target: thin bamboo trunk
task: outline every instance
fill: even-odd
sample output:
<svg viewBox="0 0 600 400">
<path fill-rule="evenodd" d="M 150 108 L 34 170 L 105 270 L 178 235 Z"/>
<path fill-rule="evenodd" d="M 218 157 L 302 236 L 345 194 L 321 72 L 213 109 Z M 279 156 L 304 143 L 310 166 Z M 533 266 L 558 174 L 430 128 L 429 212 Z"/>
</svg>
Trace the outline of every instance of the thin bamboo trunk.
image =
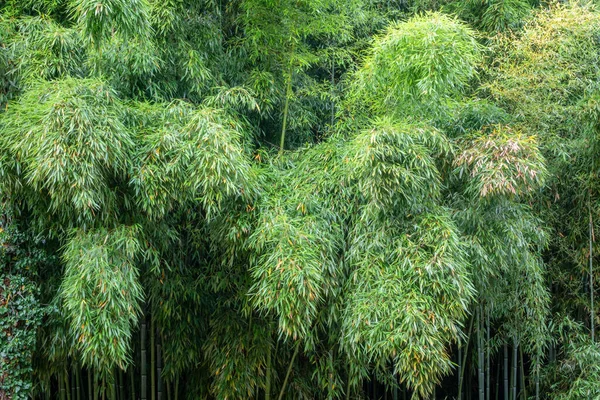
<svg viewBox="0 0 600 400">
<path fill-rule="evenodd" d="M 119 369 L 118 371 L 119 377 L 119 394 L 120 400 L 125 400 L 125 382 L 124 384 L 125 379 L 123 370 Z"/>
<path fill-rule="evenodd" d="M 512 400 L 517 400 L 517 372 L 518 364 L 517 366 L 518 360 L 517 362 L 518 345 L 516 337 L 514 337 L 513 340 L 513 361 L 512 359 L 513 364 L 512 385 Z"/>
<path fill-rule="evenodd" d="M 76 400 L 76 382 L 75 367 L 72 363 L 71 368 L 70 381 L 70 385 L 71 393 L 70 397 L 72 400 Z"/>
<path fill-rule="evenodd" d="M 178 400 L 179 386 L 179 378 L 177 377 L 175 378 L 174 395 L 174 400 Z"/>
<path fill-rule="evenodd" d="M 471 319 L 467 336 L 467 338 L 465 350 L 463 357 L 462 365 L 461 374 L 459 378 L 458 392 L 457 399 L 462 400 L 462 389 L 464 376 L 464 372 L 466 368 L 466 358 L 468 354 L 471 333 L 474 319 L 474 316 L 472 316 Z"/>
<path fill-rule="evenodd" d="M 335 55 L 332 55 L 332 60 L 331 81 L 331 125 L 332 129 L 335 123 L 335 103 L 333 99 L 335 84 Z"/>
<path fill-rule="evenodd" d="M 460 392 L 460 388 L 462 377 L 462 348 L 460 342 L 458 344 L 458 386 L 457 391 Z M 458 400 L 462 400 L 462 394 L 456 396 Z"/>
<path fill-rule="evenodd" d="M 591 200 L 590 198 L 589 211 L 589 275 L 590 297 L 590 316 L 591 338 L 592 342 L 594 342 L 595 336 L 595 323 L 594 300 L 593 274 L 593 241 L 594 237 L 593 230 L 593 223 L 591 209 Z"/>
<path fill-rule="evenodd" d="M 155 319 L 151 311 L 150 322 L 151 320 L 150 335 L 150 349 L 151 353 L 150 370 L 151 377 L 150 378 L 150 384 L 151 392 L 150 394 L 151 400 L 156 400 L 156 349 L 155 344 L 156 346 L 155 333 Z"/>
<path fill-rule="evenodd" d="M 289 63 L 286 90 L 284 108 L 281 134 L 280 143 L 279 155 L 283 154 L 285 142 L 285 138 L 287 126 L 287 122 L 289 109 L 289 103 L 292 93 L 293 64 L 293 58 L 295 51 L 295 43 L 293 43 L 291 50 L 291 55 Z"/>
<path fill-rule="evenodd" d="M 535 394 L 536 392 L 535 399 L 538 400 L 539 400 L 540 396 L 539 397 L 540 393 L 539 388 L 540 390 L 539 383 L 539 375 L 540 359 L 539 355 L 540 354 L 536 355 L 535 377 Z"/>
<path fill-rule="evenodd" d="M 496 391 L 495 400 L 499 400 L 500 381 L 500 377 L 501 363 L 498 363 L 497 373 L 496 380 Z"/>
<path fill-rule="evenodd" d="M 161 375 L 162 375 L 162 349 L 160 344 L 158 344 L 157 347 L 157 396 L 158 400 L 162 400 L 163 398 L 163 383 Z"/>
<path fill-rule="evenodd" d="M 300 340 L 298 340 L 292 358 L 288 367 L 286 375 L 282 385 L 282 387 L 279 395 L 278 400 L 282 400 L 284 395 L 285 391 L 292 369 L 295 359 L 299 351 L 300 345 Z"/>
<path fill-rule="evenodd" d="M 93 398 L 93 384 L 92 377 L 91 368 L 88 368 L 87 372 L 88 386 L 88 400 L 92 400 Z"/>
<path fill-rule="evenodd" d="M 75 368 L 76 382 L 76 398 L 77 400 L 81 400 L 81 392 L 82 388 L 81 381 L 81 370 L 79 364 L 76 364 Z"/>
<path fill-rule="evenodd" d="M 491 373 L 490 366 L 490 351 L 491 353 L 490 344 L 490 331 L 489 310 L 486 316 L 486 342 L 484 347 L 486 356 L 486 399 L 489 400 L 491 399 L 491 381 L 490 377 Z"/>
<path fill-rule="evenodd" d="M 269 344 L 267 354 L 266 368 L 265 387 L 265 400 L 270 400 L 271 392 L 271 375 L 272 375 L 271 371 L 272 367 L 272 346 L 270 342 Z"/>
<path fill-rule="evenodd" d="M 147 376 L 146 367 L 147 361 L 146 338 L 147 332 L 146 327 L 146 323 L 143 323 L 141 330 L 141 367 L 140 365 L 141 371 L 141 400 L 147 400 Z"/>
<path fill-rule="evenodd" d="M 64 400 L 66 399 L 65 388 L 65 382 L 63 377 L 63 373 L 59 373 L 57 377 L 57 381 L 59 389 L 59 396 L 60 400 Z"/>
<path fill-rule="evenodd" d="M 523 399 L 527 400 L 527 394 L 526 383 L 525 372 L 523 354 L 522 347 L 523 346 L 519 347 L 520 358 L 521 370 L 521 383 L 523 395 Z"/>
<path fill-rule="evenodd" d="M 504 400 L 508 400 L 509 398 L 509 380 L 508 376 L 509 376 L 508 354 L 508 347 L 506 343 L 504 343 L 504 366 L 503 370 L 504 390 Z"/>
<path fill-rule="evenodd" d="M 135 385 L 134 368 L 133 363 L 130 367 L 129 371 L 130 379 L 130 388 L 131 400 L 137 400 L 135 394 Z"/>
<path fill-rule="evenodd" d="M 478 361 L 478 386 L 479 400 L 485 400 L 485 393 L 484 370 L 484 361 L 483 338 L 483 322 L 482 307 L 480 303 L 478 311 L 477 324 L 477 339 Z"/>
<path fill-rule="evenodd" d="M 98 375 L 95 370 L 93 374 L 93 383 L 94 387 L 93 390 L 93 396 L 94 400 L 98 400 L 99 394 Z"/>
</svg>

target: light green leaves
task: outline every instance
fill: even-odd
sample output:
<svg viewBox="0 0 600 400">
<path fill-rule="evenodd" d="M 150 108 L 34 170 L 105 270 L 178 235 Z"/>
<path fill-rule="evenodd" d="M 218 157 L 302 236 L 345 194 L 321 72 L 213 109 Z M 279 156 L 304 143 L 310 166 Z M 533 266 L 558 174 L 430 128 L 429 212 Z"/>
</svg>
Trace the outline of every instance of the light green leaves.
<svg viewBox="0 0 600 400">
<path fill-rule="evenodd" d="M 73 0 L 71 5 L 72 11 L 80 26 L 84 37 L 88 38 L 97 47 L 101 45 L 103 41 L 111 37 L 116 31 L 125 37 L 147 37 L 151 30 L 149 22 L 149 4 L 144 0 Z"/>
<path fill-rule="evenodd" d="M 110 213 L 115 211 L 116 194 L 113 186 L 116 180 L 124 177 L 129 167 L 131 150 L 133 145 L 131 134 L 120 121 L 121 105 L 113 91 L 100 81 L 69 79 L 48 83 L 40 83 L 27 92 L 18 103 L 12 104 L 2 126 L 1 148 L 15 156 L 10 166 L 20 174 L 21 185 L 35 193 L 35 202 L 41 206 L 47 197 L 49 211 L 69 224 L 91 225 L 98 215 L 108 219 Z M 42 213 L 48 210 L 38 210 Z"/>
<path fill-rule="evenodd" d="M 375 41 L 371 53 L 358 73 L 354 96 L 365 101 L 374 111 L 406 116 L 416 105 L 435 107 L 443 103 L 447 97 L 461 92 L 467 84 L 476 74 L 476 68 L 481 59 L 481 48 L 475 38 L 475 33 L 464 24 L 443 14 L 432 13 L 423 16 L 415 17 L 406 22 L 398 23 L 389 28 L 384 36 Z"/>
<path fill-rule="evenodd" d="M 112 230 L 99 229 L 86 232 L 77 232 L 67 243 L 63 257 L 65 262 L 65 275 L 60 292 L 69 323 L 71 333 L 85 365 L 92 367 L 105 376 L 109 375 L 116 366 L 124 370 L 129 361 L 130 341 L 133 329 L 138 319 L 143 292 L 138 277 L 136 262 L 140 249 L 137 237 L 139 228 L 135 226 L 120 226 Z"/>
</svg>

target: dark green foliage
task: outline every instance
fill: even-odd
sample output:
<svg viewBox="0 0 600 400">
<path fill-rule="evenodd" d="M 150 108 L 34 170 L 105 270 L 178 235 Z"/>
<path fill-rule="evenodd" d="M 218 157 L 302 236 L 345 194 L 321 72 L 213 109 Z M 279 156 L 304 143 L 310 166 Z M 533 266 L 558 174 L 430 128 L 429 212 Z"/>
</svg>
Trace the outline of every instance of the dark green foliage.
<svg viewBox="0 0 600 400">
<path fill-rule="evenodd" d="M 283 399 L 398 398 L 402 392 L 416 400 L 478 394 L 480 400 L 494 397 L 578 399 L 598 397 L 598 349 L 592 338 L 598 321 L 596 309 L 598 200 L 598 76 L 600 13 L 591 5 L 510 0 L 469 1 L 257 0 L 212 1 L 170 0 L 10 0 L 0 2 L 0 198 L 3 210 L 0 297 L 0 398 L 121 399 Z M 506 388 L 494 393 L 495 370 L 507 377 Z"/>
</svg>

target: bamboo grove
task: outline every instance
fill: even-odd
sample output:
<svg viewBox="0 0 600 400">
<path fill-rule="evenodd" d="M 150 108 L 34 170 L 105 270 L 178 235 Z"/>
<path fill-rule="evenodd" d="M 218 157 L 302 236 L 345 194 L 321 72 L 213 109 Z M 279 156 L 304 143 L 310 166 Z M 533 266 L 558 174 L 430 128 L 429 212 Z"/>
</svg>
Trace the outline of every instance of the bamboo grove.
<svg viewBox="0 0 600 400">
<path fill-rule="evenodd" d="M 600 11 L 593 3 L 519 0 L 0 0 L 0 399 L 120 400 L 195 399 L 559 399 L 600 399 L 600 347 L 596 342 L 600 209 Z"/>
</svg>

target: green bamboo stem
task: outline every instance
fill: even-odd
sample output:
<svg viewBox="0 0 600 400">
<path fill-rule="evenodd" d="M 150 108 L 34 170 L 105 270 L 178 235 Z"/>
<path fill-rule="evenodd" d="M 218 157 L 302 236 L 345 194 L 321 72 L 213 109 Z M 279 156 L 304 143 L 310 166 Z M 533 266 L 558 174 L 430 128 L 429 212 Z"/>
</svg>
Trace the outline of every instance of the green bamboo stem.
<svg viewBox="0 0 600 400">
<path fill-rule="evenodd" d="M 155 319 L 151 312 L 150 321 L 151 319 L 150 330 L 150 349 L 151 353 L 150 372 L 151 376 L 150 377 L 150 382 L 151 392 L 150 394 L 151 400 L 156 400 L 156 354 L 155 323 Z"/>
<path fill-rule="evenodd" d="M 464 378 L 464 371 L 466 368 L 466 358 L 468 354 L 468 352 L 470 340 L 474 318 L 474 316 L 472 316 L 470 322 L 467 337 L 466 345 L 463 357 L 462 363 L 463 367 L 461 371 L 461 374 L 459 378 L 458 394 L 457 397 L 459 400 L 462 399 L 462 389 Z"/>
<path fill-rule="evenodd" d="M 288 69 L 286 89 L 284 108 L 283 115 L 282 128 L 280 140 L 280 144 L 279 155 L 283 154 L 285 142 L 285 137 L 286 133 L 288 116 L 289 108 L 289 103 L 292 93 L 293 64 L 293 59 L 295 51 L 295 41 L 292 45 L 291 52 Z"/>
<path fill-rule="evenodd" d="M 504 367 L 503 371 L 504 391 L 504 400 L 508 400 L 509 398 L 509 378 L 508 351 L 508 347 L 506 343 L 504 343 Z"/>
<path fill-rule="evenodd" d="M 590 198 L 589 207 L 589 275 L 590 297 L 590 316 L 591 338 L 592 342 L 596 341 L 595 340 L 595 336 L 594 299 L 593 274 L 593 235 L 593 223 L 591 209 L 591 200 Z"/>
<path fill-rule="evenodd" d="M 88 368 L 87 372 L 88 388 L 88 400 L 92 400 L 93 398 L 93 384 L 92 377 L 91 368 Z"/>
<path fill-rule="evenodd" d="M 270 400 L 271 392 L 271 378 L 272 372 L 271 374 L 272 362 L 272 347 L 271 343 L 269 343 L 267 353 L 266 369 L 265 386 L 265 400 Z"/>
<path fill-rule="evenodd" d="M 520 367 L 521 377 L 521 382 L 523 394 L 523 399 L 528 399 L 527 394 L 525 372 L 523 354 L 522 347 L 523 346 L 519 347 L 520 359 L 521 369 Z"/>
<path fill-rule="evenodd" d="M 513 367 L 512 380 L 512 394 L 511 399 L 513 400 L 517 400 L 517 372 L 518 364 L 517 357 L 518 349 L 518 345 L 516 337 L 514 337 L 513 340 L 513 358 L 512 363 Z"/>
<path fill-rule="evenodd" d="M 141 330 L 141 367 L 140 365 L 141 373 L 141 400 L 147 400 L 147 373 L 146 369 L 147 359 L 146 338 L 147 334 L 147 326 L 145 322 L 143 322 Z"/>
<path fill-rule="evenodd" d="M 490 377 L 491 373 L 490 358 L 491 358 L 490 351 L 491 353 L 490 344 L 490 328 L 489 309 L 486 315 L 486 342 L 484 347 L 486 354 L 486 399 L 490 400 L 491 392 L 491 381 Z"/>
<path fill-rule="evenodd" d="M 478 386 L 479 400 L 485 400 L 484 381 L 484 361 L 483 338 L 483 322 L 482 307 L 479 303 L 477 322 L 477 333 L 478 367 Z"/>
<path fill-rule="evenodd" d="M 136 400 L 135 391 L 135 384 L 134 369 L 133 364 L 132 364 L 129 369 L 130 382 L 130 386 L 131 400 Z"/>
<path fill-rule="evenodd" d="M 157 396 L 158 400 L 162 400 L 163 398 L 163 391 L 162 370 L 162 349 L 161 344 L 158 344 L 157 347 Z"/>
<path fill-rule="evenodd" d="M 289 364 L 285 378 L 283 382 L 281 390 L 279 395 L 278 400 L 282 400 L 284 395 L 287 384 L 290 376 L 295 359 L 299 351 L 300 345 L 300 341 L 298 340 L 291 360 Z"/>
</svg>

